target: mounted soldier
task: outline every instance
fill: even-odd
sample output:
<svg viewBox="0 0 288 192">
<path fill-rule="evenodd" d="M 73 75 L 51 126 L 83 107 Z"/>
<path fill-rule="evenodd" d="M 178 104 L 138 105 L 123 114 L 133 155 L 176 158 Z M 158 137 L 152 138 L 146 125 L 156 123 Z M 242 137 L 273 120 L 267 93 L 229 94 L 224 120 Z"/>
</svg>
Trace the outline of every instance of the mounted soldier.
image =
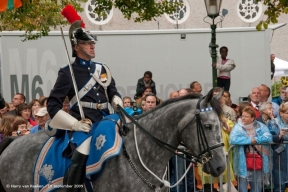
<svg viewBox="0 0 288 192">
<path fill-rule="evenodd" d="M 47 107 L 51 120 L 48 126 L 54 129 L 65 129 L 65 137 L 69 137 L 69 142 L 67 146 L 62 152 L 62 156 L 70 158 L 72 163 L 66 172 L 64 178 L 63 185 L 82 185 L 85 172 L 86 162 L 89 154 L 93 129 L 97 127 L 97 122 L 101 121 L 103 117 L 109 114 L 108 104 L 109 102 L 116 111 L 116 105 L 124 106 L 115 86 L 115 82 L 108 67 L 104 64 L 92 61 L 95 56 L 95 44 L 97 40 L 95 36 L 91 35 L 88 31 L 83 28 L 84 26 L 81 20 L 73 22 L 69 30 L 69 36 L 72 47 L 72 57 L 76 57 L 72 65 L 70 64 L 60 69 L 58 75 L 55 85 L 51 92 L 47 102 Z M 64 100 L 67 95 L 69 99 L 70 115 L 62 110 Z M 51 137 L 55 133 L 49 133 L 50 128 L 45 130 Z M 68 191 L 78 191 L 82 189 L 78 187 Z M 74 8 L 70 5 L 69 9 L 73 12 Z M 69 13 L 71 18 L 71 11 Z M 69 57 L 67 52 L 68 59 Z"/>
</svg>

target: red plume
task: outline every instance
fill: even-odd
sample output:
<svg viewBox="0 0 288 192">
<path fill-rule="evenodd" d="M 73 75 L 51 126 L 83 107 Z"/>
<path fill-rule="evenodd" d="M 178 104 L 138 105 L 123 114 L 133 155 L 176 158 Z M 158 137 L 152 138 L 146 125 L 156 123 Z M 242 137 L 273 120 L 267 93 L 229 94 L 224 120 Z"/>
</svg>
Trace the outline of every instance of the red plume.
<svg viewBox="0 0 288 192">
<path fill-rule="evenodd" d="M 84 28 L 85 28 L 85 24 L 82 19 L 78 14 L 74 7 L 73 6 L 68 4 L 68 5 L 65 6 L 61 12 L 62 15 L 67 19 L 70 24 L 71 24 L 78 20 L 82 20 L 82 24 L 81 27 Z"/>
</svg>

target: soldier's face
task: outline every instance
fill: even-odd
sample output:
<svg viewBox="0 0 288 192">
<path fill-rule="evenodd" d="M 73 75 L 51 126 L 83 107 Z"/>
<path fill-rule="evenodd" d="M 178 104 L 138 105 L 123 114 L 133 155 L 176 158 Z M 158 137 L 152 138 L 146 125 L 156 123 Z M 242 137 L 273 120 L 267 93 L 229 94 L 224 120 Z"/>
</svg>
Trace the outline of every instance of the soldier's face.
<svg viewBox="0 0 288 192">
<path fill-rule="evenodd" d="M 89 60 L 95 57 L 95 42 L 91 41 L 85 41 L 81 42 L 81 40 L 75 47 L 76 53 L 77 51 L 77 56 L 82 59 L 87 60 Z"/>
</svg>

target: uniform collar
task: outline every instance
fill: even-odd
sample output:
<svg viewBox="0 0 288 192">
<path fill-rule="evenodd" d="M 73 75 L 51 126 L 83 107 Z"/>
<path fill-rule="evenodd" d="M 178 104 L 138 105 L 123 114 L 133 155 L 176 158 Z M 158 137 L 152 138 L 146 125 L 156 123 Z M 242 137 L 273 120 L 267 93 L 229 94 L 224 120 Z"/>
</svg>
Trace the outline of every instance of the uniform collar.
<svg viewBox="0 0 288 192">
<path fill-rule="evenodd" d="M 90 59 L 89 61 L 79 58 L 79 64 L 87 67 L 90 67 L 92 62 Z"/>
</svg>

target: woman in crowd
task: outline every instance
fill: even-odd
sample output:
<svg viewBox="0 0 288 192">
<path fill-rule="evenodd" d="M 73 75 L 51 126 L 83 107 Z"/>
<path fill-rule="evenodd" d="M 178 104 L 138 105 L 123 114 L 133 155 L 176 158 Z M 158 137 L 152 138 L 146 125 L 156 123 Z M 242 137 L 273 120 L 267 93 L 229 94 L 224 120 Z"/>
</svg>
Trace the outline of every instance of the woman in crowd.
<svg viewBox="0 0 288 192">
<path fill-rule="evenodd" d="M 241 115 L 243 110 L 243 109 L 248 106 L 251 106 L 251 103 L 249 102 L 242 102 L 239 106 L 238 110 L 237 119 L 238 121 L 241 117 L 240 113 Z"/>
<path fill-rule="evenodd" d="M 264 102 L 260 105 L 259 109 L 261 116 L 258 118 L 256 120 L 266 125 L 267 125 L 270 120 L 275 118 L 274 117 L 274 116 L 272 104 L 271 102 Z"/>
<path fill-rule="evenodd" d="M 256 144 L 267 143 L 272 141 L 272 137 L 266 125 L 254 120 L 256 119 L 256 115 L 252 107 L 248 106 L 242 110 L 241 117 L 238 122 L 233 128 L 230 134 L 230 145 L 238 145 L 234 148 L 233 155 L 233 159 L 234 173 L 239 177 L 238 190 L 240 192 L 248 192 L 247 186 L 249 181 L 251 188 L 250 192 L 258 192 L 262 191 L 262 183 L 269 173 L 269 158 L 270 154 L 267 146 L 254 145 Z M 249 155 L 255 156 L 259 153 L 261 157 L 263 162 L 260 166 L 260 169 L 255 170 L 251 170 L 251 168 L 247 167 L 246 157 Z"/>
<path fill-rule="evenodd" d="M 15 116 L 13 115 L 4 115 L 0 124 L 0 143 L 5 137 L 10 136 L 12 136 L 14 120 L 15 120 Z"/>
<path fill-rule="evenodd" d="M 28 121 L 27 127 L 29 131 L 33 126 L 37 125 L 37 123 L 31 119 L 31 115 L 32 111 L 28 104 L 24 103 L 20 104 L 18 107 L 17 105 L 18 111 L 18 115 L 21 116 Z"/>
<path fill-rule="evenodd" d="M 38 108 L 40 108 L 40 101 L 37 99 L 33 99 L 29 104 L 29 108 L 31 108 L 32 112 L 31 117 L 30 117 L 33 121 L 37 122 L 37 118 L 35 118 L 35 115 Z"/>
<path fill-rule="evenodd" d="M 229 91 L 225 91 L 223 92 L 223 96 L 225 99 L 225 104 L 230 107 L 235 111 L 236 115 L 238 115 L 239 111 L 239 106 L 237 104 L 233 103 L 232 104 L 231 95 Z"/>
<path fill-rule="evenodd" d="M 19 136 L 26 135 L 30 133 L 28 129 L 27 128 L 27 120 L 22 117 L 18 116 L 15 119 L 14 123 L 13 128 L 12 136 Z"/>
<path fill-rule="evenodd" d="M 285 182 L 288 180 L 287 175 L 287 145 L 285 144 L 280 144 L 284 141 L 288 141 L 287 134 L 285 127 L 287 130 L 288 124 L 288 102 L 281 104 L 279 108 L 279 115 L 275 118 L 268 122 L 268 127 L 272 135 L 272 139 L 274 143 L 280 143 L 276 145 L 272 145 L 273 155 L 273 171 L 272 169 L 274 188 L 274 192 L 284 192 L 285 190 Z"/>
</svg>

